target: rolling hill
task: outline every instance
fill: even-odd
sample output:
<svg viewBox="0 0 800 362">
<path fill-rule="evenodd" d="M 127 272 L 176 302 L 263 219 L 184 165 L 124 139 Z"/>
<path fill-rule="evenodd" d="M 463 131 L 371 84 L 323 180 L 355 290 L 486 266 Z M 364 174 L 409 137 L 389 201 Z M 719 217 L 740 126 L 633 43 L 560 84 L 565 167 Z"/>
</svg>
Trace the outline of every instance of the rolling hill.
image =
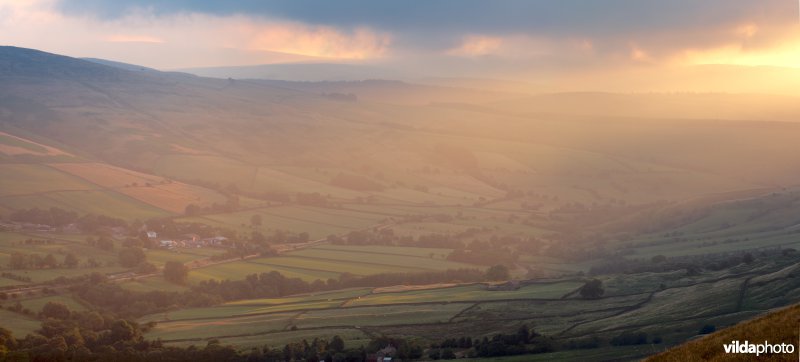
<svg viewBox="0 0 800 362">
<path fill-rule="evenodd" d="M 650 357 L 645 361 L 716 361 L 737 360 L 794 361 L 797 357 L 797 342 L 800 338 L 797 326 L 800 322 L 800 306 L 795 305 L 790 307 L 775 311 L 749 321 L 744 322 L 674 348 L 663 353 Z M 726 354 L 722 345 L 731 343 L 733 341 L 760 343 L 767 341 L 771 344 L 780 344 L 784 343 L 793 345 L 795 353 L 777 354 L 767 354 L 757 357 L 753 355 L 746 355 Z"/>
</svg>

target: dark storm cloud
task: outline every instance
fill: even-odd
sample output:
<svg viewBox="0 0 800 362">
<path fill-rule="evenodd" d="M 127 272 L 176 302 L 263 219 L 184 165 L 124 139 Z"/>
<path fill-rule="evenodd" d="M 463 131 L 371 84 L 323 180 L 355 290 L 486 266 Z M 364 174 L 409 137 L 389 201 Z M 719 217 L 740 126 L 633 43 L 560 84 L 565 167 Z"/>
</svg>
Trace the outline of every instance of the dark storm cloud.
<svg viewBox="0 0 800 362">
<path fill-rule="evenodd" d="M 343 27 L 367 26 L 392 32 L 411 33 L 431 33 L 438 36 L 471 33 L 493 34 L 530 33 L 554 36 L 612 36 L 634 32 L 655 32 L 679 29 L 691 31 L 748 20 L 782 23 L 797 20 L 797 2 L 793 0 L 518 0 L 436 0 L 402 1 L 348 0 L 331 1 L 321 0 L 234 0 L 230 1 L 152 0 L 61 0 L 60 9 L 71 14 L 87 14 L 110 19 L 122 16 L 132 9 L 150 9 L 156 14 L 170 14 L 182 12 L 196 12 L 220 15 L 243 14 L 300 21 L 305 23 Z"/>
</svg>

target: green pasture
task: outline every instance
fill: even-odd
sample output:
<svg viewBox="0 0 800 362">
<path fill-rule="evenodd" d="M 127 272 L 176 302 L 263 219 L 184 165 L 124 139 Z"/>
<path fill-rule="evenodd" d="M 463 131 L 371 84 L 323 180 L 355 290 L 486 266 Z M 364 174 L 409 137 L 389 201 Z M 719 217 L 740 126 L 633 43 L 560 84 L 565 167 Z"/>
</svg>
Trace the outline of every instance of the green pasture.
<svg viewBox="0 0 800 362">
<path fill-rule="evenodd" d="M 437 254 L 436 250 L 429 251 L 421 247 L 419 253 L 423 253 L 427 252 L 427 255 L 421 256 L 413 256 L 398 254 L 392 254 L 391 250 L 385 249 L 381 252 L 374 252 L 353 247 L 349 249 L 338 249 L 340 250 L 310 248 L 287 253 L 287 255 L 309 259 L 320 263 L 332 261 L 350 264 L 353 269 L 362 266 L 381 265 L 386 267 L 388 271 L 440 270 L 466 268 L 475 267 L 467 264 L 432 258 L 431 253 L 435 257 Z M 441 250 L 437 255 L 442 255 Z"/>
<path fill-rule="evenodd" d="M 151 339 L 173 340 L 252 335 L 262 333 L 286 330 L 292 319 L 298 313 L 278 313 L 276 314 L 255 315 L 215 319 L 210 319 L 182 321 L 168 321 L 158 323 L 146 336 Z"/>
<path fill-rule="evenodd" d="M 371 292 L 372 288 L 354 288 L 332 291 L 308 293 L 278 298 L 265 298 L 241 300 L 226 303 L 225 306 L 235 306 L 239 305 L 250 306 L 268 306 L 307 302 L 310 301 L 345 300 L 362 296 Z"/>
<path fill-rule="evenodd" d="M 395 246 L 367 245 L 345 245 L 321 244 L 307 250 L 315 250 L 345 252 L 369 254 L 374 254 L 382 256 L 406 256 L 422 258 L 430 258 L 430 254 L 434 254 L 434 258 L 447 257 L 452 251 L 452 249 L 438 248 L 407 247 Z"/>
<path fill-rule="evenodd" d="M 188 287 L 180 285 L 167 281 L 160 276 L 155 276 L 141 279 L 131 280 L 120 283 L 121 288 L 137 292 L 166 291 L 184 291 L 188 289 Z"/>
<path fill-rule="evenodd" d="M 263 259 L 255 259 L 253 260 L 232 262 L 205 267 L 191 270 L 189 274 L 189 281 L 193 283 L 209 279 L 222 280 L 243 280 L 247 275 L 265 273 L 276 271 L 287 277 L 294 278 L 300 278 L 309 281 L 320 279 L 325 280 L 332 278 L 338 277 L 338 273 L 321 270 L 309 270 L 296 267 L 284 267 L 276 265 L 261 264 L 256 261 Z"/>
<path fill-rule="evenodd" d="M 0 174 L 4 176 L 0 180 L 0 197 L 4 197 L 14 195 L 21 195 L 38 194 L 55 191 L 66 190 L 88 190 L 97 189 L 97 187 L 74 176 L 69 175 L 43 165 L 31 164 L 0 164 Z"/>
<path fill-rule="evenodd" d="M 153 218 L 170 215 L 170 213 L 147 204 L 122 194 L 111 191 L 99 190 L 65 190 L 61 191 L 51 191 L 32 194 L 0 196 L 0 205 L 9 209 L 27 209 L 36 207 L 43 209 L 54 207 L 75 211 L 81 214 L 94 214 L 122 218 L 128 220 Z"/>
<path fill-rule="evenodd" d="M 348 302 L 346 306 L 377 305 L 388 305 L 402 303 L 449 302 L 486 301 L 512 299 L 557 299 L 579 288 L 584 283 L 576 282 L 564 282 L 551 284 L 539 284 L 522 287 L 518 290 L 487 290 L 486 285 L 474 285 L 401 292 L 388 292 L 371 294 Z"/>
<path fill-rule="evenodd" d="M 444 304 L 408 305 L 398 306 L 381 306 L 357 308 L 345 308 L 322 310 L 314 310 L 302 313 L 295 318 L 293 322 L 299 328 L 333 327 L 340 326 L 374 326 L 404 324 L 444 323 L 470 305 L 462 303 L 446 303 Z"/>
<path fill-rule="evenodd" d="M 31 318 L 14 312 L 3 309 L 0 309 L 0 327 L 10 330 L 16 338 L 22 338 L 27 335 L 31 334 L 40 329 L 41 325 L 40 321 Z"/>
<path fill-rule="evenodd" d="M 28 299 L 21 299 L 19 300 L 22 306 L 29 309 L 35 313 L 39 313 L 46 304 L 50 302 L 55 302 L 62 303 L 68 307 L 72 311 L 83 311 L 87 310 L 86 306 L 80 303 L 68 295 L 54 295 L 50 296 L 45 296 Z"/>
<path fill-rule="evenodd" d="M 300 341 L 304 339 L 311 342 L 314 338 L 324 339 L 330 341 L 334 336 L 338 336 L 344 340 L 346 348 L 353 348 L 367 345 L 371 339 L 368 335 L 356 328 L 326 328 L 324 329 L 303 330 L 272 332 L 250 336 L 246 336 L 223 338 L 214 338 L 224 345 L 233 345 L 239 350 L 244 351 L 248 351 L 254 348 L 261 348 L 265 346 L 272 348 L 281 347 L 289 343 Z M 180 342 L 166 342 L 171 346 L 178 346 L 187 347 L 191 345 L 202 346 L 206 343 L 204 340 L 191 340 Z"/>
</svg>

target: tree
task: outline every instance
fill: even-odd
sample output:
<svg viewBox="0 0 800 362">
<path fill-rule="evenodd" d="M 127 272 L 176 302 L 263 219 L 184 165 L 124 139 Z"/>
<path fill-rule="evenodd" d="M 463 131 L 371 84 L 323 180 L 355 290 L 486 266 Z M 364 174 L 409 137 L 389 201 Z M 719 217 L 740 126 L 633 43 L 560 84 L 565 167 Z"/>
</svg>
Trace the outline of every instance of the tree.
<svg viewBox="0 0 800 362">
<path fill-rule="evenodd" d="M 250 222 L 252 226 L 261 226 L 262 224 L 262 216 L 257 214 L 256 214 L 251 217 Z"/>
<path fill-rule="evenodd" d="M 329 345 L 329 348 L 335 352 L 340 352 L 344 350 L 344 343 L 343 339 L 339 336 L 335 335 L 332 339 Z"/>
<path fill-rule="evenodd" d="M 492 281 L 502 281 L 510 279 L 510 274 L 508 269 L 506 266 L 498 264 L 491 267 L 487 270 L 486 275 L 486 279 Z"/>
<path fill-rule="evenodd" d="M 750 253 L 745 253 L 742 258 L 742 261 L 746 264 L 751 264 L 755 260 L 752 254 Z"/>
<path fill-rule="evenodd" d="M 453 351 L 452 349 L 448 348 L 442 351 L 440 358 L 445 360 L 456 359 L 457 357 Z"/>
<path fill-rule="evenodd" d="M 604 290 L 602 286 L 602 282 L 597 279 L 593 279 L 588 281 L 581 287 L 579 292 L 583 298 L 590 299 L 595 299 L 599 298 L 604 294 Z"/>
<path fill-rule="evenodd" d="M 138 264 L 136 268 L 136 272 L 139 274 L 148 274 L 156 272 L 158 270 L 156 266 L 151 263 L 147 262 L 143 262 L 139 264 Z"/>
<path fill-rule="evenodd" d="M 74 268 L 78 266 L 79 262 L 78 258 L 72 253 L 67 253 L 64 258 L 63 262 L 64 266 L 70 268 Z"/>
<path fill-rule="evenodd" d="M 51 302 L 46 303 L 43 307 L 41 312 L 43 317 L 64 320 L 70 317 L 71 313 L 67 306 L 60 302 Z"/>
<path fill-rule="evenodd" d="M 201 209 L 198 205 L 194 204 L 188 204 L 185 208 L 184 213 L 185 215 L 190 216 L 198 215 L 201 211 Z"/>
<path fill-rule="evenodd" d="M 95 246 L 103 250 L 110 251 L 114 250 L 114 245 L 113 241 L 109 238 L 104 236 L 102 236 L 97 239 Z"/>
<path fill-rule="evenodd" d="M 518 329 L 517 336 L 518 338 L 521 343 L 526 344 L 530 341 L 531 336 L 530 331 L 527 325 L 528 324 L 524 324 Z"/>
<path fill-rule="evenodd" d="M 137 339 L 139 336 L 139 332 L 135 326 L 130 324 L 125 320 L 120 319 L 114 322 L 111 327 L 109 337 L 113 342 L 122 341 L 131 341 Z"/>
<path fill-rule="evenodd" d="M 667 260 L 666 256 L 662 255 L 656 255 L 651 258 L 651 261 L 654 263 L 662 263 L 666 261 Z"/>
<path fill-rule="evenodd" d="M 141 248 L 133 247 L 125 248 L 119 251 L 119 258 L 120 264 L 124 267 L 134 267 L 138 265 L 146 260 L 146 256 Z"/>
<path fill-rule="evenodd" d="M 187 280 L 188 276 L 188 268 L 182 263 L 175 261 L 168 261 L 164 267 L 164 278 L 169 281 L 178 284 L 185 284 Z"/>
<path fill-rule="evenodd" d="M 52 268 L 54 268 L 58 266 L 58 262 L 52 254 L 47 254 L 45 258 L 43 259 L 42 264 L 43 267 Z"/>
</svg>

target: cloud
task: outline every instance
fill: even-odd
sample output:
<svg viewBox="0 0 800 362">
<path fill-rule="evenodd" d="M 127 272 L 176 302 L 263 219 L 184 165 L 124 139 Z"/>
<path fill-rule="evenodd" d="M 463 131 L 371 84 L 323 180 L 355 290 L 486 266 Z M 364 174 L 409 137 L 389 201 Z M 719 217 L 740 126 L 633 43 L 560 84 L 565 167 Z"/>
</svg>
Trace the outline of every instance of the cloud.
<svg viewBox="0 0 800 362">
<path fill-rule="evenodd" d="M 415 2 L 360 0 L 230 0 L 226 1 L 174 0 L 0 0 L 0 43 L 37 48 L 67 55 L 100 57 L 164 69 L 304 61 L 345 62 L 380 62 L 402 72 L 436 76 L 556 78 L 560 74 L 580 74 L 640 67 L 674 67 L 709 64 L 798 66 L 800 34 L 797 30 L 797 3 L 786 0 L 612 0 L 596 1 L 574 0 L 434 0 Z"/>
<path fill-rule="evenodd" d="M 117 34 L 105 36 L 104 40 L 109 42 L 128 43 L 158 43 L 156 44 L 164 43 L 164 40 L 153 36 L 143 35 Z"/>
<path fill-rule="evenodd" d="M 56 8 L 69 16 L 88 17 L 105 22 L 128 18 L 131 13 L 144 12 L 163 19 L 189 14 L 218 18 L 246 18 L 253 22 L 266 24 L 263 34 L 254 44 L 254 48 L 305 55 L 352 59 L 372 59 L 390 54 L 423 55 L 430 53 L 468 58 L 479 56 L 540 57 L 564 50 L 558 44 L 580 42 L 586 51 L 566 54 L 572 61 L 583 62 L 592 56 L 596 62 L 605 59 L 637 61 L 665 62 L 688 50 L 715 49 L 745 35 L 751 47 L 766 39 L 761 35 L 767 24 L 773 26 L 797 23 L 797 3 L 786 0 L 612 0 L 596 1 L 574 0 L 510 0 L 498 1 L 476 0 L 434 0 L 411 3 L 395 1 L 353 0 L 326 1 L 322 0 L 230 0 L 226 1 L 170 0 L 60 0 Z M 275 22 L 280 23 L 285 31 L 273 27 Z"/>
<path fill-rule="evenodd" d="M 447 54 L 459 56 L 468 56 L 466 57 L 489 55 L 497 52 L 503 46 L 503 39 L 499 37 L 479 36 L 472 35 L 465 37 L 460 45 L 447 51 Z"/>
<path fill-rule="evenodd" d="M 364 27 L 346 29 L 287 20 L 248 16 L 244 14 L 225 15 L 194 12 L 165 13 L 142 7 L 132 8 L 121 16 L 108 18 L 61 12 L 59 6 L 64 4 L 54 0 L 34 0 L 28 1 L 0 0 L 0 43 L 34 48 L 74 56 L 100 57 L 164 69 L 203 66 L 252 64 L 314 60 L 324 61 L 366 60 L 379 58 L 387 53 L 391 40 L 390 35 Z"/>
<path fill-rule="evenodd" d="M 498 1 L 476 0 L 433 0 L 410 3 L 398 1 L 350 0 L 327 1 L 321 0 L 229 0 L 225 1 L 169 0 L 62 0 L 59 9 L 72 14 L 89 14 L 102 18 L 123 17 L 134 8 L 149 9 L 157 14 L 174 14 L 184 12 L 220 15 L 246 14 L 271 18 L 281 18 L 306 23 L 339 27 L 366 26 L 391 32 L 406 32 L 412 29 L 438 34 L 491 34 L 545 33 L 555 36 L 580 36 L 589 34 L 607 36 L 681 28 L 692 30 L 749 20 L 761 22 L 784 23 L 797 21 L 797 2 L 785 0 L 668 0 L 609 0 L 597 1 L 575 0 L 508 0 Z"/>
<path fill-rule="evenodd" d="M 386 53 L 391 40 L 390 35 L 377 33 L 365 28 L 360 28 L 348 33 L 343 32 L 331 27 L 321 26 L 310 26 L 294 23 L 272 23 L 270 24 L 256 24 L 253 29 L 249 48 L 255 50 L 264 50 L 318 57 L 323 57 L 339 59 L 371 59 L 380 57 Z"/>
</svg>

